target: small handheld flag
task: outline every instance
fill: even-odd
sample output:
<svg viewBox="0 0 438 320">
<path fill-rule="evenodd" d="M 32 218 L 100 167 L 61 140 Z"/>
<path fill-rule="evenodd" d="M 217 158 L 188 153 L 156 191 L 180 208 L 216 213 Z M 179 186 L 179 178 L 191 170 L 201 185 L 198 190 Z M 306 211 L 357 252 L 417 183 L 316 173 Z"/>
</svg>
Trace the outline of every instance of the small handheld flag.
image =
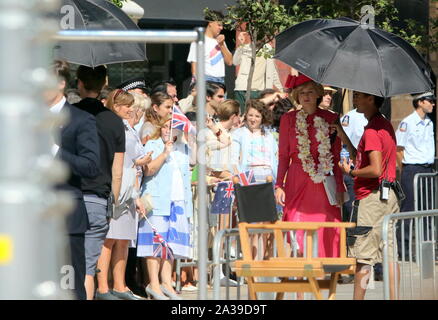
<svg viewBox="0 0 438 320">
<path fill-rule="evenodd" d="M 230 180 L 225 182 L 219 182 L 217 185 L 217 189 L 213 200 L 211 205 L 210 212 L 212 214 L 227 214 L 231 213 L 233 198 L 234 200 L 234 191 L 233 184 Z"/>
<path fill-rule="evenodd" d="M 176 129 L 178 129 L 186 133 L 189 133 L 196 134 L 196 129 L 185 115 L 179 108 L 178 106 L 174 105 L 172 115 L 171 128 Z"/>
<path fill-rule="evenodd" d="M 145 215 L 144 217 L 150 226 L 153 232 L 153 256 L 155 257 L 159 257 L 166 260 L 170 260 L 173 261 L 174 259 L 174 255 L 172 250 L 168 244 L 164 239 L 158 232 L 156 228 L 150 223 L 150 222 Z"/>
</svg>

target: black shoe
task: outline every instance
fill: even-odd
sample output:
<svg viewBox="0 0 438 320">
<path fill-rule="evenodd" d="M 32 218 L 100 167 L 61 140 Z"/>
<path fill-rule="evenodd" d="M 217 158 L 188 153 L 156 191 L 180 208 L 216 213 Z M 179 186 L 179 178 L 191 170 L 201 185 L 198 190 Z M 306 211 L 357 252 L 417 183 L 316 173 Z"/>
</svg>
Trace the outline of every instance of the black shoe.
<svg viewBox="0 0 438 320">
<path fill-rule="evenodd" d="M 341 275 L 338 280 L 338 284 L 350 284 L 354 282 L 354 275 Z"/>
<path fill-rule="evenodd" d="M 381 263 L 377 263 L 374 267 L 374 280 L 377 281 L 383 281 L 383 267 Z"/>
<path fill-rule="evenodd" d="M 144 298 L 148 298 L 148 296 L 146 292 L 145 291 L 145 287 L 135 286 L 131 287 L 133 288 L 130 287 L 132 292 L 136 295 Z"/>
</svg>

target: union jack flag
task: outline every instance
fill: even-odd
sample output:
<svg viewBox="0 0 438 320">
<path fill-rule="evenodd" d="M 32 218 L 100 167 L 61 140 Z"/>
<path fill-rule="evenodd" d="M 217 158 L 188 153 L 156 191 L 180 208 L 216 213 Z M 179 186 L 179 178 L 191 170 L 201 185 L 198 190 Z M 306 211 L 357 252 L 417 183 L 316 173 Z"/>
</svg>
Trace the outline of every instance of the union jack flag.
<svg viewBox="0 0 438 320">
<path fill-rule="evenodd" d="M 153 256 L 156 257 L 160 257 L 163 259 L 174 261 L 174 255 L 172 250 L 168 244 L 164 239 L 158 232 L 156 228 L 151 224 L 147 217 L 144 217 L 151 228 L 153 232 L 153 249 L 154 247 Z"/>
<path fill-rule="evenodd" d="M 228 186 L 225 190 L 226 194 L 225 195 L 226 198 L 228 198 L 232 197 L 234 189 L 233 187 L 233 183 L 232 182 L 228 182 Z"/>
<path fill-rule="evenodd" d="M 238 174 L 239 179 L 241 184 L 244 186 L 246 186 L 255 183 L 256 181 L 255 179 L 253 170 L 249 170 L 249 171 L 242 172 Z"/>
<path fill-rule="evenodd" d="M 179 108 L 178 106 L 174 105 L 173 104 L 172 121 L 172 128 L 177 129 L 178 129 L 187 133 L 197 134 L 196 133 L 196 128 L 192 125 L 190 121 L 185 115 Z"/>
<path fill-rule="evenodd" d="M 160 257 L 163 259 L 174 261 L 174 257 L 172 249 L 169 247 L 167 243 L 159 233 L 153 228 L 153 235 L 154 233 L 153 241 L 153 245 L 154 249 L 153 256 L 156 257 Z"/>
</svg>

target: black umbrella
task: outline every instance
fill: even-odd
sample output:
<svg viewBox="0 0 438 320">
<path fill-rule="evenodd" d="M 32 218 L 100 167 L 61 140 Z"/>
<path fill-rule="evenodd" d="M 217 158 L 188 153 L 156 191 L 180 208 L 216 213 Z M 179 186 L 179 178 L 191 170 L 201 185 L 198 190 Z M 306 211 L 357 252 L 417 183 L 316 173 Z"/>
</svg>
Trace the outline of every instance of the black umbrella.
<svg viewBox="0 0 438 320">
<path fill-rule="evenodd" d="M 340 19 L 319 19 L 306 21 L 295 25 L 276 36 L 276 58 L 286 63 L 317 82 L 338 87 L 350 89 L 384 97 L 429 91 L 434 86 L 430 78 L 431 69 L 418 52 L 407 42 L 394 34 L 366 25 L 362 25 L 358 22 L 347 18 Z"/>
<path fill-rule="evenodd" d="M 139 30 L 138 26 L 118 7 L 106 0 L 63 0 L 60 10 L 56 13 L 56 17 L 59 21 L 61 30 Z M 100 65 L 106 64 L 146 60 L 146 49 L 145 44 L 125 42 L 94 42 L 72 41 L 61 41 L 54 47 L 54 58 L 61 59 L 73 63 L 94 67 Z"/>
</svg>

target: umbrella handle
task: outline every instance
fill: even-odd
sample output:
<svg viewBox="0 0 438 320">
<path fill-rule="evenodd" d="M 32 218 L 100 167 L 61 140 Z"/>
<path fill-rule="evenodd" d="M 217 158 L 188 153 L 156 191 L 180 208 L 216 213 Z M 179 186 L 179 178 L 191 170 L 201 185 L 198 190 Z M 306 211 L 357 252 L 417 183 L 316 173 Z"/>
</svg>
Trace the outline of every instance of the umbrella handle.
<svg viewBox="0 0 438 320">
<path fill-rule="evenodd" d="M 346 93 L 348 89 L 343 89 L 342 98 L 341 102 L 341 106 L 343 106 L 344 101 Z"/>
</svg>

